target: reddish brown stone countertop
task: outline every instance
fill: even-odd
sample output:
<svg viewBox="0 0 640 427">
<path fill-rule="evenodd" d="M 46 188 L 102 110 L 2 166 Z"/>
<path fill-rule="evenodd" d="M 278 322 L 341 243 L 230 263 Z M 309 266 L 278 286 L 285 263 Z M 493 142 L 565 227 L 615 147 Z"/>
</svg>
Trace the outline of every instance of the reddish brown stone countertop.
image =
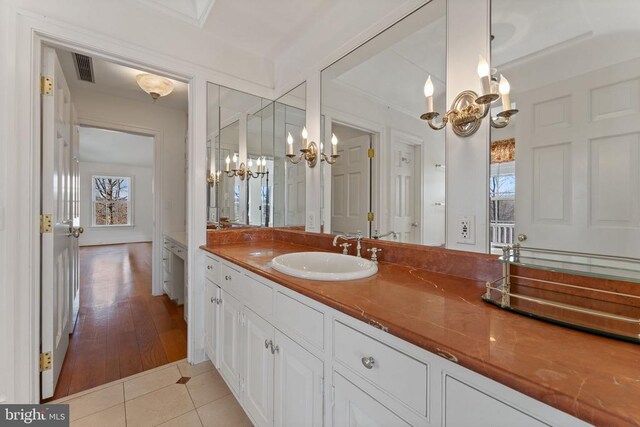
<svg viewBox="0 0 640 427">
<path fill-rule="evenodd" d="M 314 246 L 293 244 L 270 236 L 259 238 L 246 238 L 239 244 L 224 239 L 216 244 L 210 241 L 204 249 L 264 277 L 365 322 L 378 322 L 394 335 L 552 406 L 595 425 L 608 426 L 640 425 L 640 345 L 602 337 L 558 326 L 505 311 L 481 301 L 480 297 L 484 290 L 484 282 L 381 261 L 378 273 L 370 278 L 337 283 L 306 280 L 292 277 L 273 270 L 269 263 L 274 256 L 292 252 L 319 250 Z"/>
</svg>

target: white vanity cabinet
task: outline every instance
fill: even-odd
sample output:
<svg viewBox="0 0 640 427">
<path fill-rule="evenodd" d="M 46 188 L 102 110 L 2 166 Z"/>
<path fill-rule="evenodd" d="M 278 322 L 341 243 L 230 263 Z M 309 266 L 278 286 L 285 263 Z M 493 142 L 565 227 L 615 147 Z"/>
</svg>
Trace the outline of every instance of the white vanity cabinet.
<svg viewBox="0 0 640 427">
<path fill-rule="evenodd" d="M 321 360 L 305 349 L 306 340 L 300 338 L 301 344 L 286 335 L 309 334 L 309 341 L 322 344 L 324 328 L 322 314 L 283 295 L 274 296 L 273 286 L 248 274 L 237 266 L 207 254 L 205 258 L 206 269 L 205 332 L 206 352 L 238 399 L 255 426 L 274 426 L 319 427 L 323 425 L 323 388 L 324 366 Z M 310 310 L 313 315 L 302 319 L 290 329 L 277 330 L 273 307 L 284 306 L 281 311 L 285 319 L 294 319 Z M 216 299 L 215 292 L 219 292 L 219 300 Z"/>
<path fill-rule="evenodd" d="M 163 240 L 163 289 L 166 294 L 179 305 L 185 304 L 184 314 L 185 321 L 187 319 L 188 311 L 188 303 L 187 298 L 188 292 L 187 269 L 187 250 L 186 233 L 182 232 L 165 233 Z"/>
<path fill-rule="evenodd" d="M 209 291 L 206 318 L 213 329 L 207 330 L 206 342 L 218 343 L 218 347 L 207 351 L 253 423 L 258 426 L 332 427 L 379 426 L 444 426 L 448 427 L 521 426 L 588 426 L 584 422 L 439 356 L 246 270 L 237 265 L 207 253 L 206 258 Z M 221 304 L 210 304 L 219 284 Z M 219 271 L 219 281 L 216 286 L 209 278 L 214 278 Z"/>
</svg>

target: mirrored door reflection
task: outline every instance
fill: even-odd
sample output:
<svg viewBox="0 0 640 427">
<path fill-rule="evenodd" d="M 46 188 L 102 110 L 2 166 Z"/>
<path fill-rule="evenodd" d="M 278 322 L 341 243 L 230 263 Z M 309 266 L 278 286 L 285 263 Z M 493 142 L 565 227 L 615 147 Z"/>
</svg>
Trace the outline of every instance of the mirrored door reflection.
<svg viewBox="0 0 640 427">
<path fill-rule="evenodd" d="M 428 109 L 423 90 L 429 75 L 435 85 L 434 100 L 436 109 L 444 110 L 446 81 L 446 0 L 433 0 L 322 71 L 322 119 L 325 144 L 334 133 L 339 139 L 338 150 L 340 156 L 334 165 L 323 164 L 323 187 L 331 196 L 322 198 L 331 205 L 323 208 L 324 232 L 339 233 L 354 233 L 360 231 L 367 237 L 432 246 L 443 246 L 445 241 L 445 132 L 435 132 L 419 117 Z"/>
<path fill-rule="evenodd" d="M 513 107 L 520 111 L 511 125 L 501 129 L 491 129 L 491 176 L 490 187 L 492 212 L 491 223 L 492 251 L 496 252 L 505 245 L 520 243 L 526 247 L 638 258 L 640 251 L 640 20 L 640 2 L 633 0 L 617 0 L 614 5 L 597 0 L 577 0 L 532 2 L 524 0 L 492 0 L 492 66 L 509 77 Z"/>
</svg>

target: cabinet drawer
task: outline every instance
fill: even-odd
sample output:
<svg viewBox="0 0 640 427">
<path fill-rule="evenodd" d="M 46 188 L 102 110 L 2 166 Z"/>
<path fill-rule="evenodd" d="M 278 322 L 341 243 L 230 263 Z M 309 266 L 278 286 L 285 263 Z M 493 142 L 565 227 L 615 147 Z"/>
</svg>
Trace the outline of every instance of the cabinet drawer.
<svg viewBox="0 0 640 427">
<path fill-rule="evenodd" d="M 269 286 L 245 275 L 242 279 L 242 289 L 241 294 L 244 298 L 245 304 L 251 308 L 259 315 L 267 317 L 272 315 L 273 311 L 273 289 Z"/>
<path fill-rule="evenodd" d="M 374 384 L 423 416 L 427 415 L 428 366 L 354 329 L 335 320 L 334 325 L 334 358 L 345 365 L 370 382 Z"/>
<path fill-rule="evenodd" d="M 322 313 L 284 294 L 276 292 L 276 301 L 275 316 L 280 325 L 296 334 L 302 339 L 315 346 L 320 349 L 324 349 L 324 317 Z"/>
<path fill-rule="evenodd" d="M 540 427 L 548 425 L 495 398 L 446 374 L 445 379 L 444 402 L 444 427 L 463 427 L 473 425 L 489 425 L 499 427 L 519 426 L 526 427 Z"/>
<path fill-rule="evenodd" d="M 212 258 L 213 257 L 205 256 L 205 274 L 207 279 L 216 284 L 220 283 L 220 271 L 221 269 L 219 261 Z"/>
<path fill-rule="evenodd" d="M 241 291 L 242 291 L 241 287 L 242 283 L 243 275 L 240 271 L 223 262 L 220 266 L 220 278 L 219 283 L 221 287 L 225 288 L 228 292 L 232 292 L 239 296 L 242 295 Z"/>
</svg>

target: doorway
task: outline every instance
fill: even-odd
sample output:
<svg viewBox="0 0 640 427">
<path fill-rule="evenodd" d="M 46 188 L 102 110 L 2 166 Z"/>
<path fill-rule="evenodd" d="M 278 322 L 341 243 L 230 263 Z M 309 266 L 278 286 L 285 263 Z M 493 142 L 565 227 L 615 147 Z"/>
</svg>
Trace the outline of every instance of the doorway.
<svg viewBox="0 0 640 427">
<path fill-rule="evenodd" d="M 185 234 L 186 192 L 187 84 L 175 80 L 174 97 L 155 100 L 137 86 L 136 79 L 143 71 L 63 49 L 44 46 L 43 72 L 50 58 L 56 65 L 51 101 L 43 96 L 43 152 L 46 147 L 48 130 L 45 101 L 52 103 L 52 122 L 58 126 L 58 118 L 67 115 L 64 126 L 57 128 L 51 140 L 59 140 L 66 129 L 80 141 L 79 151 L 64 161 L 56 160 L 65 171 L 74 169 L 63 165 L 77 163 L 79 179 L 66 172 L 52 181 L 66 192 L 51 192 L 59 207 L 52 216 L 53 230 L 66 228 L 66 212 L 80 213 L 80 224 L 69 224 L 69 233 L 55 233 L 54 245 L 70 246 L 70 253 L 79 254 L 79 261 L 75 264 L 48 252 L 46 245 L 42 245 L 43 266 L 53 259 L 53 281 L 43 275 L 42 312 L 55 314 L 42 317 L 42 347 L 45 354 L 49 343 L 54 345 L 50 353 L 52 369 L 43 371 L 41 394 L 42 399 L 62 397 L 177 360 L 187 357 L 187 331 L 182 296 L 173 301 L 163 293 L 163 237 L 173 232 Z M 67 84 L 67 96 L 56 99 L 58 82 Z M 42 195 L 50 192 L 43 162 Z M 65 150 L 54 149 L 60 158 L 67 156 Z M 67 298 L 71 288 L 80 290 L 76 293 Z M 52 292 L 44 292 L 48 286 L 53 286 Z M 54 338 L 46 342 L 49 334 Z"/>
</svg>

